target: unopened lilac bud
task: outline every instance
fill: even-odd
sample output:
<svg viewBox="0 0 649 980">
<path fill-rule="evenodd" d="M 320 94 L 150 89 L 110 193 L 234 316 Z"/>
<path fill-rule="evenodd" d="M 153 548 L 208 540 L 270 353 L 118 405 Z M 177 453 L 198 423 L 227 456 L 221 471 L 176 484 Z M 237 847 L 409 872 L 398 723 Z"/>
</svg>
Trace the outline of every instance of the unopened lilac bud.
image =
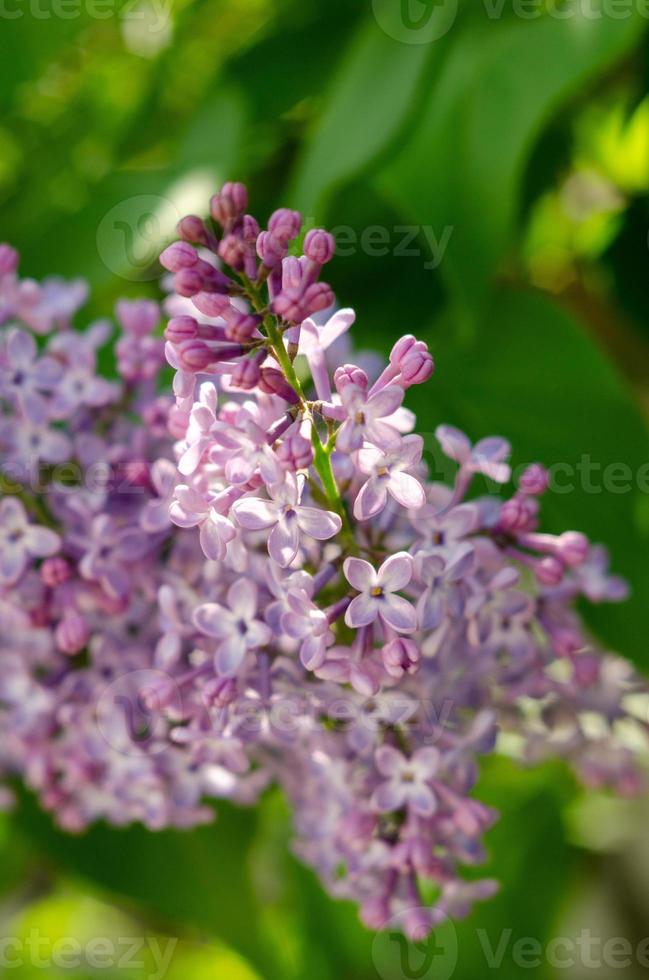
<svg viewBox="0 0 649 980">
<path fill-rule="evenodd" d="M 178 347 L 178 358 L 182 368 L 191 372 L 199 372 L 204 370 L 213 360 L 213 352 L 207 344 L 197 338 L 180 343 Z"/>
<path fill-rule="evenodd" d="M 228 296 L 218 293 L 200 292 L 192 297 L 192 301 L 195 307 L 202 313 L 207 316 L 214 318 L 222 316 L 230 306 L 230 300 Z"/>
<path fill-rule="evenodd" d="M 172 273 L 176 273 L 183 269 L 187 269 L 193 267 L 198 261 L 198 254 L 193 246 L 185 241 L 178 241 L 165 248 L 160 256 L 160 262 L 163 267 Z"/>
<path fill-rule="evenodd" d="M 234 233 L 230 233 L 223 238 L 218 247 L 218 255 L 224 262 L 232 268 L 238 270 L 242 268 L 246 254 L 247 245 L 241 236 Z"/>
<path fill-rule="evenodd" d="M 277 238 L 270 232 L 261 232 L 258 237 L 256 243 L 256 251 L 264 266 L 270 269 L 273 269 L 280 265 L 287 253 L 288 246 Z"/>
<path fill-rule="evenodd" d="M 214 268 L 207 263 L 199 260 L 194 267 L 182 269 L 174 275 L 174 290 L 181 295 L 190 298 L 203 291 L 207 292 L 226 293 L 231 282 L 221 271 Z"/>
<path fill-rule="evenodd" d="M 290 404 L 299 404 L 299 399 L 296 393 L 286 380 L 282 372 L 274 368 L 262 368 L 260 374 L 259 386 L 261 390 L 268 394 L 278 395 Z"/>
<path fill-rule="evenodd" d="M 314 456 L 313 447 L 311 441 L 303 436 L 300 432 L 292 434 L 282 441 L 276 451 L 276 454 L 280 462 L 288 469 L 292 471 L 297 471 L 303 469 L 307 469 L 312 463 Z"/>
<path fill-rule="evenodd" d="M 392 677 L 399 679 L 405 674 L 415 674 L 419 668 L 421 660 L 421 653 L 415 642 L 410 639 L 399 637 L 391 641 L 382 648 L 382 658 L 386 672 Z"/>
<path fill-rule="evenodd" d="M 286 208 L 280 208 L 273 213 L 270 218 L 268 224 L 268 229 L 276 239 L 285 244 L 287 244 L 299 234 L 302 224 L 302 218 L 300 213 Z"/>
<path fill-rule="evenodd" d="M 341 393 L 349 384 L 353 384 L 362 389 L 367 390 L 369 382 L 367 375 L 361 368 L 351 364 L 345 364 L 334 371 L 334 383 L 337 391 Z"/>
<path fill-rule="evenodd" d="M 527 498 L 521 494 L 516 494 L 515 496 L 504 502 L 501 508 L 498 524 L 499 528 L 506 532 L 513 533 L 530 530 L 534 527 L 537 510 L 534 501 Z"/>
<path fill-rule="evenodd" d="M 400 383 L 405 388 L 418 384 L 425 383 L 432 375 L 434 371 L 434 362 L 432 357 L 428 351 L 414 350 L 404 357 L 401 362 L 401 372 L 398 379 Z"/>
<path fill-rule="evenodd" d="M 55 588 L 69 580 L 72 573 L 71 568 L 67 560 L 59 556 L 55 556 L 44 561 L 40 570 L 41 577 L 44 584 L 51 588 Z"/>
<path fill-rule="evenodd" d="M 235 366 L 231 375 L 230 382 L 232 386 L 246 390 L 250 390 L 254 388 L 258 385 L 260 378 L 260 363 L 257 357 L 242 358 Z M 266 356 L 263 353 L 262 358 Z"/>
<path fill-rule="evenodd" d="M 259 326 L 262 321 L 260 316 L 239 311 L 235 311 L 228 317 L 225 330 L 226 335 L 228 339 L 241 343 L 249 342 L 258 331 Z"/>
<path fill-rule="evenodd" d="M 310 261 L 322 266 L 332 260 L 335 253 L 335 239 L 330 233 L 320 229 L 312 229 L 307 234 L 304 240 L 303 249 L 304 253 Z"/>
<path fill-rule="evenodd" d="M 5 243 L 0 243 L 0 276 L 2 276 L 15 273 L 18 267 L 19 261 L 19 256 L 17 251 L 12 247 Z"/>
<path fill-rule="evenodd" d="M 273 312 L 281 318 L 290 322 L 300 322 L 306 317 L 302 305 L 302 295 L 300 290 L 290 289 L 283 289 L 274 299 L 272 305 Z"/>
<path fill-rule="evenodd" d="M 567 531 L 560 535 L 557 540 L 556 553 L 560 560 L 570 567 L 575 567 L 581 565 L 587 558 L 590 548 L 589 542 L 585 535 L 575 531 Z"/>
<path fill-rule="evenodd" d="M 225 707 L 233 702 L 237 695 L 237 688 L 236 679 L 229 677 L 220 677 L 209 681 L 205 685 L 203 689 L 203 694 L 208 707 Z"/>
<path fill-rule="evenodd" d="M 251 215 L 247 214 L 242 218 L 241 233 L 242 237 L 247 244 L 252 247 L 253 250 L 260 232 L 260 227 L 258 221 Z"/>
<path fill-rule="evenodd" d="M 548 489 L 549 483 L 549 474 L 546 468 L 540 464 L 534 463 L 525 469 L 519 480 L 519 488 L 522 493 L 533 496 L 541 495 Z"/>
<path fill-rule="evenodd" d="M 148 488 L 151 486 L 150 467 L 146 460 L 142 459 L 135 459 L 127 462 L 124 468 L 124 480 L 119 480 L 118 485 L 121 489 L 123 483 L 125 483 L 127 488 L 137 487 L 138 488 Z"/>
<path fill-rule="evenodd" d="M 177 231 L 181 239 L 186 242 L 193 243 L 197 243 L 204 246 L 208 246 L 212 243 L 213 238 L 208 231 L 203 220 L 199 217 L 195 215 L 188 215 L 181 219 L 177 226 Z"/>
<path fill-rule="evenodd" d="M 227 182 L 223 187 L 220 192 L 213 196 L 210 203 L 210 210 L 213 218 L 224 226 L 232 222 L 246 211 L 248 206 L 248 193 L 244 184 L 237 182 Z"/>
<path fill-rule="evenodd" d="M 287 256 L 282 263 L 282 290 L 290 291 L 291 290 L 300 291 L 303 283 L 303 269 L 300 260 L 294 256 Z"/>
<path fill-rule="evenodd" d="M 193 317 L 186 315 L 183 315 L 171 318 L 164 332 L 165 339 L 174 344 L 179 344 L 185 341 L 195 338 L 198 334 L 198 323 Z"/>
<path fill-rule="evenodd" d="M 404 357 L 415 349 L 419 349 L 420 344 L 413 335 L 403 335 L 394 345 L 389 356 L 390 363 L 398 366 Z M 425 344 L 423 349 L 427 349 Z"/>
<path fill-rule="evenodd" d="M 549 587 L 557 586 L 562 581 L 565 569 L 561 561 L 550 555 L 545 556 L 545 557 L 534 562 L 533 567 L 537 578 L 540 583 Z"/>
<path fill-rule="evenodd" d="M 315 313 L 324 310 L 332 306 L 335 301 L 335 296 L 330 286 L 322 281 L 308 286 L 303 295 L 302 302 L 306 317 Z"/>
<path fill-rule="evenodd" d="M 57 647 L 62 653 L 72 656 L 80 652 L 87 644 L 90 634 L 88 625 L 84 617 L 74 610 L 68 610 L 55 629 L 55 640 Z"/>
</svg>

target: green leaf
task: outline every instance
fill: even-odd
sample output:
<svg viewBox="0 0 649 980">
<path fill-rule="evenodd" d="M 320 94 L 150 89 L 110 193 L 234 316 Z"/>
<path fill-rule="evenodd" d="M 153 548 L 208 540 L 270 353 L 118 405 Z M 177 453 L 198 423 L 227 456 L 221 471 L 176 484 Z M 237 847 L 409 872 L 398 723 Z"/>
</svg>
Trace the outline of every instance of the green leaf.
<svg viewBox="0 0 649 980">
<path fill-rule="evenodd" d="M 490 434 L 500 434 L 512 441 L 515 467 L 538 460 L 555 469 L 556 488 L 542 499 L 543 526 L 550 530 L 580 529 L 610 548 L 613 569 L 629 578 L 633 591 L 627 603 L 585 607 L 588 617 L 611 647 L 646 668 L 649 662 L 645 631 L 646 597 L 649 593 L 649 565 L 646 559 L 649 528 L 647 520 L 649 465 L 649 439 L 641 416 L 611 364 L 571 317 L 537 293 L 513 292 L 498 295 L 471 343 L 459 347 L 446 330 L 429 338 L 438 365 L 432 384 L 413 390 L 410 404 L 418 411 L 418 431 L 431 433 L 440 421 L 458 424 L 474 440 Z"/>
<path fill-rule="evenodd" d="M 416 92 L 431 53 L 430 45 L 412 46 L 400 43 L 382 29 L 376 20 L 368 19 L 354 37 L 345 55 L 340 69 L 331 86 L 322 115 L 307 142 L 288 196 L 290 203 L 311 215 L 320 214 L 328 196 L 334 188 L 365 170 L 376 157 L 387 148 L 412 110 Z"/>
<path fill-rule="evenodd" d="M 600 9 L 604 0 L 593 0 L 593 9 L 602 16 L 586 15 L 581 5 L 571 4 L 572 15 L 565 20 L 549 15 L 533 20 L 491 21 L 486 14 L 464 19 L 453 28 L 449 54 L 428 94 L 426 105 L 402 151 L 377 176 L 379 185 L 414 223 L 431 225 L 439 237 L 445 228 L 453 228 L 448 250 L 440 268 L 459 308 L 470 322 L 484 302 L 491 279 L 514 234 L 524 171 L 531 149 L 551 115 L 595 75 L 624 53 L 639 37 L 645 23 L 635 10 L 624 19 L 613 19 Z"/>
<path fill-rule="evenodd" d="M 151 832 L 138 825 L 119 830 L 99 823 L 81 835 L 74 836 L 60 832 L 31 799 L 23 795 L 18 816 L 19 834 L 30 841 L 35 851 L 64 869 L 87 879 L 116 895 L 135 902 L 145 911 L 171 924 L 197 929 L 219 938 L 269 975 L 274 968 L 274 954 L 257 929 L 260 910 L 251 879 L 248 858 L 257 823 L 254 812 L 219 803 L 216 824 L 184 831 L 174 830 Z"/>
</svg>

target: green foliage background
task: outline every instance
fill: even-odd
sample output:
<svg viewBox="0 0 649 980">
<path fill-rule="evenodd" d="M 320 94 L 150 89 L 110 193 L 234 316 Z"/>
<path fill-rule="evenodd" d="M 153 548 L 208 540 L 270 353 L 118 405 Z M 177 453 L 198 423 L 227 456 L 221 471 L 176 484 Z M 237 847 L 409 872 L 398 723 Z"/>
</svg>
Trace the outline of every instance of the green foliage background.
<svg viewBox="0 0 649 980">
<path fill-rule="evenodd" d="M 82 276 L 94 287 L 90 313 L 108 315 L 118 295 L 158 295 L 157 253 L 180 213 L 200 209 L 223 179 L 244 179 L 250 184 L 253 212 L 263 216 L 281 203 L 302 209 L 311 222 L 336 227 L 342 248 L 328 271 L 342 304 L 356 307 L 358 343 L 386 350 L 405 329 L 428 340 L 439 366 L 434 381 L 411 397 L 423 435 L 443 420 L 462 426 L 474 439 L 497 432 L 513 440 L 515 465 L 539 459 L 574 471 L 574 488 L 548 495 L 545 511 L 548 528 L 578 527 L 606 544 L 634 589 L 628 604 L 589 612 L 595 632 L 646 670 L 649 512 L 648 391 L 649 152 L 648 35 L 642 4 L 629 3 L 624 17 L 610 0 L 539 0 L 537 17 L 522 16 L 520 3 L 460 0 L 450 29 L 431 43 L 410 43 L 398 0 L 179 0 L 166 8 L 149 0 L 108 1 L 100 9 L 88 0 L 5 0 L 0 15 L 0 236 L 21 249 L 23 274 Z M 95 830 L 77 840 L 58 834 L 27 799 L 0 835 L 0 886 L 5 896 L 23 896 L 4 928 L 25 928 L 35 917 L 69 933 L 80 898 L 94 895 L 95 932 L 105 926 L 110 905 L 164 933 L 185 937 L 174 967 L 184 976 L 372 979 L 389 969 L 350 907 L 332 903 L 288 853 L 289 818 L 280 799 L 270 796 L 258 814 L 220 807 L 216 825 L 189 833 Z M 560 766 L 526 774 L 501 761 L 485 768 L 482 792 L 505 816 L 490 836 L 490 872 L 503 880 L 503 893 L 458 928 L 458 980 L 486 973 L 481 928 L 495 945 L 502 929 L 542 941 L 592 921 L 583 895 L 607 894 L 602 921 L 607 924 L 615 886 L 636 897 L 625 904 L 620 935 L 640 939 L 649 878 L 624 856 L 640 834 L 642 810 L 584 801 Z M 545 961 L 520 975 L 548 978 L 558 975 Z M 612 821 L 627 828 L 619 837 L 606 832 Z M 514 978 L 517 969 L 506 959 L 502 975 Z"/>
</svg>

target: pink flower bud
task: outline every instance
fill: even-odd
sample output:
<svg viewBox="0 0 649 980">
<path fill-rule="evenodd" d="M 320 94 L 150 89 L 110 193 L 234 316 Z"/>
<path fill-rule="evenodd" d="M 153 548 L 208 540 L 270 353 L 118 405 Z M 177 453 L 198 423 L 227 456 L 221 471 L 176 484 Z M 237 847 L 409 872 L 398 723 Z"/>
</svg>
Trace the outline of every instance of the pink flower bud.
<svg viewBox="0 0 649 980">
<path fill-rule="evenodd" d="M 270 218 L 268 224 L 268 228 L 272 235 L 282 243 L 287 244 L 298 235 L 302 224 L 302 218 L 300 213 L 286 208 L 280 208 L 273 213 Z"/>
<path fill-rule="evenodd" d="M 382 648 L 382 658 L 386 672 L 392 677 L 399 679 L 405 674 L 415 674 L 419 668 L 421 659 L 421 654 L 415 642 L 407 638 L 397 637 Z"/>
<path fill-rule="evenodd" d="M 401 362 L 401 372 L 398 380 L 405 389 L 413 385 L 426 382 L 432 375 L 434 371 L 434 362 L 432 357 L 428 351 L 414 350 L 404 357 Z"/>
<path fill-rule="evenodd" d="M 243 390 L 250 390 L 254 388 L 258 385 L 260 377 L 260 365 L 259 360 L 255 357 L 250 358 L 242 358 L 235 366 L 230 379 L 232 385 Z M 262 354 L 262 358 L 266 355 Z"/>
<path fill-rule="evenodd" d="M 553 556 L 549 555 L 534 562 L 533 567 L 538 581 L 542 584 L 551 587 L 558 585 L 562 581 L 565 569 L 561 561 Z"/>
<path fill-rule="evenodd" d="M 313 460 L 314 455 L 312 443 L 298 432 L 287 437 L 280 445 L 277 449 L 277 456 L 281 463 L 288 469 L 294 471 L 308 468 Z"/>
<path fill-rule="evenodd" d="M 274 368 L 267 367 L 261 369 L 259 383 L 259 388 L 266 393 L 277 395 L 282 398 L 290 404 L 299 404 L 299 399 L 296 393 L 286 380 L 282 372 Z"/>
<path fill-rule="evenodd" d="M 248 342 L 258 332 L 258 328 L 261 323 L 261 317 L 239 311 L 235 311 L 232 307 L 233 311 L 228 317 L 225 330 L 226 337 L 230 340 L 242 343 Z"/>
<path fill-rule="evenodd" d="M 187 269 L 193 267 L 198 261 L 198 254 L 193 246 L 184 241 L 178 241 L 165 248 L 160 256 L 160 262 L 163 267 L 172 273 L 176 273 L 183 269 Z"/>
<path fill-rule="evenodd" d="M 418 349 L 420 344 L 413 335 L 404 335 L 395 343 L 389 356 L 390 363 L 399 366 L 403 358 L 414 349 Z M 425 343 L 423 349 L 427 349 Z"/>
<path fill-rule="evenodd" d="M 90 635 L 89 627 L 84 617 L 74 610 L 68 610 L 55 629 L 55 640 L 58 650 L 67 655 L 77 655 L 86 645 Z"/>
<path fill-rule="evenodd" d="M 305 316 L 309 316 L 315 313 L 328 308 L 333 305 L 335 298 L 334 294 L 331 288 L 327 283 L 319 282 L 309 285 L 302 296 L 302 304 L 305 312 Z"/>
<path fill-rule="evenodd" d="M 206 316 L 214 318 L 222 316 L 231 304 L 228 296 L 217 293 L 207 292 L 200 292 L 192 297 L 192 301 L 195 307 Z"/>
<path fill-rule="evenodd" d="M 375 931 L 383 929 L 388 923 L 390 919 L 390 910 L 388 896 L 375 896 L 365 900 L 360 907 L 359 912 L 360 918 L 364 925 L 368 928 Z"/>
<path fill-rule="evenodd" d="M 197 372 L 202 371 L 213 361 L 213 351 L 206 343 L 199 339 L 195 338 L 181 343 L 178 347 L 178 355 L 181 366 L 185 369 L 191 372 Z"/>
<path fill-rule="evenodd" d="M 589 542 L 585 535 L 574 531 L 567 531 L 560 535 L 557 540 L 556 553 L 561 560 L 563 562 L 570 567 L 575 567 L 583 563 L 587 558 L 590 548 Z"/>
<path fill-rule="evenodd" d="M 542 494 L 547 490 L 549 483 L 549 474 L 546 468 L 536 462 L 525 469 L 519 480 L 519 488 L 523 494 L 537 496 Z"/>
<path fill-rule="evenodd" d="M 434 923 L 432 910 L 427 907 L 415 907 L 406 910 L 403 915 L 402 921 L 404 934 L 413 942 L 420 942 L 426 939 L 433 928 Z"/>
<path fill-rule="evenodd" d="M 361 368 L 350 364 L 345 364 L 334 371 L 334 382 L 336 389 L 339 393 L 350 384 L 354 384 L 366 391 L 369 383 L 367 375 Z"/>
<path fill-rule="evenodd" d="M 230 677 L 221 677 L 208 681 L 203 688 L 203 694 L 208 707 L 225 707 L 233 702 L 237 695 L 237 687 L 236 680 Z"/>
<path fill-rule="evenodd" d="M 195 215 L 188 215 L 180 220 L 177 226 L 177 230 L 180 237 L 184 242 L 197 243 L 204 246 L 209 246 L 211 242 L 212 237 L 208 231 L 203 220 L 199 217 Z"/>
<path fill-rule="evenodd" d="M 302 265 L 297 257 L 288 255 L 282 264 L 282 290 L 287 291 L 294 290 L 300 292 L 303 281 L 303 272 Z"/>
<path fill-rule="evenodd" d="M 183 342 L 197 337 L 198 333 L 198 323 L 193 317 L 186 315 L 171 318 L 164 332 L 165 338 L 173 344 L 179 344 Z"/>
<path fill-rule="evenodd" d="M 584 653 L 573 656 L 574 681 L 581 687 L 591 687 L 599 680 L 601 672 L 601 662 L 599 658 L 593 654 Z"/>
<path fill-rule="evenodd" d="M 223 187 L 220 192 L 214 195 L 210 202 L 210 209 L 212 217 L 221 224 L 225 226 L 244 213 L 248 206 L 248 193 L 244 184 L 237 182 L 227 182 Z"/>
<path fill-rule="evenodd" d="M 178 406 L 174 405 L 169 409 L 168 430 L 173 439 L 181 439 L 185 437 L 189 421 L 189 414 Z"/>
<path fill-rule="evenodd" d="M 255 245 L 260 232 L 260 227 L 258 221 L 252 216 L 247 214 L 243 216 L 241 232 L 242 237 L 249 247 L 252 255 L 254 253 Z"/>
<path fill-rule="evenodd" d="M 535 502 L 520 494 L 516 494 L 515 496 L 504 502 L 500 510 L 499 527 L 506 532 L 513 533 L 530 530 L 534 527 L 537 510 Z"/>
<path fill-rule="evenodd" d="M 19 256 L 17 251 L 9 245 L 5 243 L 0 243 L 0 276 L 3 276 L 15 273 L 18 267 L 19 261 Z"/>
<path fill-rule="evenodd" d="M 258 237 L 256 243 L 256 251 L 264 266 L 270 269 L 273 269 L 280 265 L 287 253 L 288 246 L 270 232 L 261 232 Z"/>
<path fill-rule="evenodd" d="M 309 260 L 319 265 L 324 265 L 332 259 L 335 253 L 335 239 L 331 234 L 323 230 L 317 229 L 313 229 L 307 233 L 304 241 L 303 250 Z"/>
<path fill-rule="evenodd" d="M 69 580 L 72 573 L 69 563 L 63 558 L 59 556 L 55 556 L 44 561 L 40 570 L 42 580 L 49 588 L 55 588 Z"/>
</svg>

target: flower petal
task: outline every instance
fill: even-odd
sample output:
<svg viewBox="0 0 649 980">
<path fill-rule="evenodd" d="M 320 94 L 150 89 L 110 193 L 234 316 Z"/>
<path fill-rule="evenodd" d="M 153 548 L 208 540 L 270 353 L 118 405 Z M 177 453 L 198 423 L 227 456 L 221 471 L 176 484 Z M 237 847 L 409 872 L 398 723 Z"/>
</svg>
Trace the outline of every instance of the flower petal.
<svg viewBox="0 0 649 980">
<path fill-rule="evenodd" d="M 294 559 L 297 553 L 299 545 L 299 529 L 296 519 L 290 520 L 282 519 L 277 522 L 270 533 L 268 541 L 268 550 L 271 557 L 281 567 L 288 567 Z"/>
<path fill-rule="evenodd" d="M 232 511 L 239 525 L 246 530 L 265 530 L 278 522 L 278 512 L 277 507 L 273 502 L 256 497 L 247 497 L 236 502 L 232 507 Z"/>
<path fill-rule="evenodd" d="M 218 638 L 230 637 L 232 630 L 232 626 L 228 611 L 221 606 L 215 603 L 206 603 L 197 607 L 193 612 L 192 619 L 195 626 L 200 632 L 206 635 Z"/>
<path fill-rule="evenodd" d="M 386 592 L 395 592 L 404 588 L 411 581 L 413 570 L 413 564 L 411 556 L 405 552 L 398 552 L 385 560 L 378 571 L 377 578 L 377 584 L 381 586 Z"/>
<path fill-rule="evenodd" d="M 353 510 L 354 516 L 357 520 L 362 521 L 368 520 L 384 510 L 387 500 L 387 484 L 384 477 L 370 477 L 361 488 L 355 500 Z"/>
<path fill-rule="evenodd" d="M 383 745 L 375 752 L 375 761 L 377 769 L 383 776 L 390 777 L 397 776 L 406 765 L 406 760 L 403 754 L 394 747 L 387 745 Z"/>
<path fill-rule="evenodd" d="M 363 593 L 354 598 L 347 609 L 345 615 L 345 623 L 352 628 L 359 628 L 370 624 L 375 621 L 379 611 L 379 603 L 377 599 Z"/>
<path fill-rule="evenodd" d="M 333 512 L 321 510 L 317 508 L 303 506 L 296 511 L 298 527 L 305 533 L 318 540 L 327 540 L 337 534 L 342 526 L 341 518 Z"/>
<path fill-rule="evenodd" d="M 406 633 L 411 633 L 416 631 L 417 625 L 417 617 L 415 609 L 406 599 L 394 594 L 387 594 L 382 599 L 380 603 L 379 610 L 381 617 L 387 625 L 399 632 Z"/>
<path fill-rule="evenodd" d="M 392 497 L 404 508 L 413 510 L 421 508 L 424 504 L 426 499 L 424 490 L 421 484 L 416 478 L 409 474 L 404 472 L 396 472 L 391 475 L 387 483 L 387 488 Z"/>
<path fill-rule="evenodd" d="M 370 563 L 365 560 L 354 557 L 348 557 L 343 564 L 343 571 L 346 578 L 350 585 L 359 592 L 368 591 L 376 582 L 376 574 L 374 569 Z"/>
</svg>

